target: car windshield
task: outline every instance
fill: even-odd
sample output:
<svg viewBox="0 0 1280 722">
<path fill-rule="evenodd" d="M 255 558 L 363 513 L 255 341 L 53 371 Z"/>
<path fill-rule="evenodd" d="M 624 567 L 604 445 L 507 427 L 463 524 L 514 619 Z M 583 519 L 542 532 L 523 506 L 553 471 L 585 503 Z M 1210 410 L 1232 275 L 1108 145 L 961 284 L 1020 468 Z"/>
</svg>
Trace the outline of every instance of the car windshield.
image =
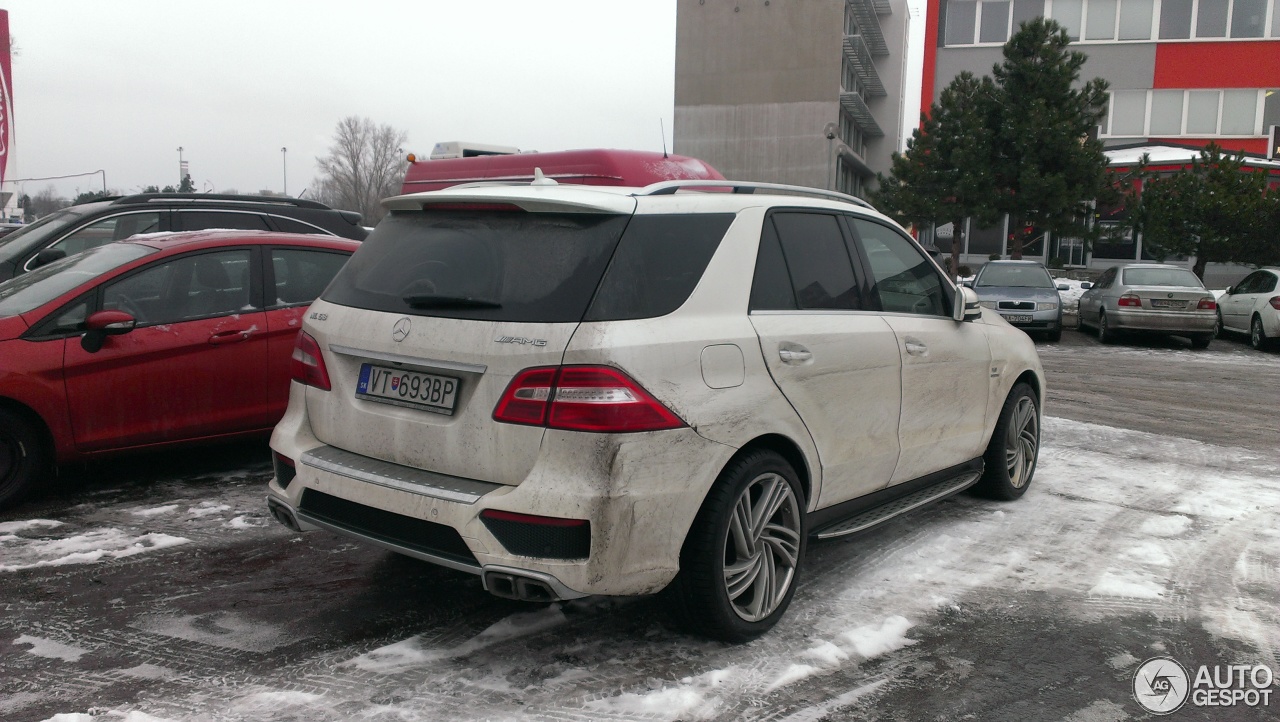
<svg viewBox="0 0 1280 722">
<path fill-rule="evenodd" d="M 26 313 L 97 277 L 124 264 L 155 252 L 155 248 L 133 243 L 111 243 L 89 250 L 77 255 L 59 260 L 0 284 L 0 318 Z"/>
<path fill-rule="evenodd" d="M 1000 265 L 990 264 L 981 271 L 976 283 L 977 287 L 998 287 L 1041 288 L 1052 289 L 1056 287 L 1048 273 L 1043 267 L 1031 265 Z"/>
<path fill-rule="evenodd" d="M 1189 270 L 1172 268 L 1129 268 L 1122 271 L 1122 284 L 1129 286 L 1159 286 L 1204 288 L 1203 284 L 1197 276 Z"/>
<path fill-rule="evenodd" d="M 29 225 L 0 238 L 0 262 L 8 262 L 13 260 L 29 248 L 40 245 L 43 240 L 49 239 L 82 216 L 84 209 L 81 207 L 71 207 L 54 212 Z"/>
</svg>

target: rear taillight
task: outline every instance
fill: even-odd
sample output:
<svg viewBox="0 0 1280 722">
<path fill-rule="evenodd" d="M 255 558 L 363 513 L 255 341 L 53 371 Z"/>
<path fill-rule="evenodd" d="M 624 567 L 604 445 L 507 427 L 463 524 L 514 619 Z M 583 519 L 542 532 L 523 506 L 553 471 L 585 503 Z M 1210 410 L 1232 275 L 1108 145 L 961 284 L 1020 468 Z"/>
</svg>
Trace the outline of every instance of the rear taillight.
<svg viewBox="0 0 1280 722">
<path fill-rule="evenodd" d="M 1197 305 L 1197 310 L 1216 310 L 1217 306 L 1216 302 L 1213 298 L 1205 297 L 1200 300 Z"/>
<path fill-rule="evenodd" d="M 314 338 L 305 332 L 299 332 L 292 356 L 290 368 L 292 380 L 327 391 L 331 390 L 331 385 L 320 347 Z"/>
<path fill-rule="evenodd" d="M 1271 307 L 1277 310 L 1280 310 L 1280 296 L 1275 296 L 1270 298 L 1268 302 Z"/>
<path fill-rule="evenodd" d="M 1126 294 L 1119 297 L 1117 305 L 1121 307 L 1142 307 L 1141 299 L 1136 295 L 1130 294 Z"/>
<path fill-rule="evenodd" d="M 678 428 L 684 426 L 684 422 L 659 402 L 626 374 L 614 368 L 594 366 L 565 366 L 526 369 L 513 378 L 495 408 L 493 418 L 499 422 L 543 426 L 556 429 L 612 433 L 636 432 Z"/>
</svg>

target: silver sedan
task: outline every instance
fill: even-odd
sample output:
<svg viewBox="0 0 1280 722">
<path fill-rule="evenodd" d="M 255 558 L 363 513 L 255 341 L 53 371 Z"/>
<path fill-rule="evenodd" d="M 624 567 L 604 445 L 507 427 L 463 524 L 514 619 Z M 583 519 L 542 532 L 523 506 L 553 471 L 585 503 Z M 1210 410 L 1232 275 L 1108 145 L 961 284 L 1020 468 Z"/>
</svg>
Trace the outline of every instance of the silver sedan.
<svg viewBox="0 0 1280 722">
<path fill-rule="evenodd" d="M 1217 305 L 1213 295 L 1192 272 L 1179 266 L 1149 263 L 1113 266 L 1106 270 L 1094 285 L 1080 297 L 1079 324 L 1096 328 L 1102 343 L 1113 343 L 1123 332 L 1140 332 L 1185 337 L 1190 339 L 1193 348 L 1206 348 L 1214 337 L 1217 321 Z"/>
</svg>

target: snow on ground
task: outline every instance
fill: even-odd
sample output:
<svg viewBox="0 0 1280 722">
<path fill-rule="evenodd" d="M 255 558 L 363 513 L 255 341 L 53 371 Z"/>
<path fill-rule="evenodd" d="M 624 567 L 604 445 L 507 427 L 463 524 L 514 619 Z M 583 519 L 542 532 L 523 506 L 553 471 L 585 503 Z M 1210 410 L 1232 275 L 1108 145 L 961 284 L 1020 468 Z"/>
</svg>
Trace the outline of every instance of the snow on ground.
<svg viewBox="0 0 1280 722">
<path fill-rule="evenodd" d="M 112 720 L 144 712 L 165 719 L 253 720 L 268 715 L 283 719 L 513 719 L 555 716 L 697 720 L 741 715 L 744 704 L 796 690 L 835 674 L 857 681 L 853 690 L 836 695 L 791 696 L 801 706 L 786 719 L 816 720 L 892 684 L 892 659 L 910 654 L 916 629 L 948 611 L 1045 594 L 1065 616 L 1091 621 L 1150 614 L 1158 619 L 1198 620 L 1210 634 L 1269 659 L 1280 653 L 1280 613 L 1273 584 L 1280 556 L 1280 456 L 1048 417 L 1034 485 L 1023 499 L 1005 505 L 965 496 L 894 521 L 862 537 L 812 544 L 791 610 L 772 633 L 746 645 L 724 645 L 672 633 L 657 624 L 645 633 L 618 634 L 630 600 L 584 599 L 510 615 L 463 638 L 433 636 L 421 628 L 398 638 L 331 650 L 329 663 L 307 658 L 275 670 L 273 677 L 193 681 L 199 688 L 180 698 L 141 695 L 128 708 L 105 712 Z M 1108 665 L 1125 668 L 1164 644 L 1155 638 L 1148 646 L 1114 650 Z M 210 623 L 151 617 L 136 624 L 187 634 Z M 240 624 L 251 635 L 254 620 L 227 616 L 211 621 L 220 628 Z M 58 651 L 31 637 L 32 650 Z"/>
<path fill-rule="evenodd" d="M 133 534 L 117 528 L 103 528 L 59 538 L 31 538 L 14 535 L 0 537 L 0 548 L 4 561 L 0 563 L 0 573 L 32 568 L 90 563 L 106 559 L 118 559 L 188 543 L 190 539 L 161 533 Z"/>
</svg>

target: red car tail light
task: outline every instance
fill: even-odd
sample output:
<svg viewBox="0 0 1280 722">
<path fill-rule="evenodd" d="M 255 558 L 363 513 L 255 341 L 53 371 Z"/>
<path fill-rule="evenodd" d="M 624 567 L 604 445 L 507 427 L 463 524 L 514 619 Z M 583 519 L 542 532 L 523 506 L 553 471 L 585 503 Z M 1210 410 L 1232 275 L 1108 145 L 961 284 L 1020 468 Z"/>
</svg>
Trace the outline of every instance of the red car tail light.
<svg viewBox="0 0 1280 722">
<path fill-rule="evenodd" d="M 680 428 L 684 422 L 624 373 L 614 368 L 594 366 L 565 366 L 527 369 L 513 378 L 494 410 L 493 418 L 499 422 L 545 426 L 549 428 L 606 433 L 625 433 Z"/>
<path fill-rule="evenodd" d="M 559 369 L 555 367 L 529 368 L 516 375 L 509 384 L 494 410 L 493 417 L 496 421 L 517 424 L 544 426 L 546 422 L 549 403 Z"/>
<path fill-rule="evenodd" d="M 292 380 L 327 391 L 331 390 L 331 385 L 321 350 L 315 339 L 305 332 L 299 332 L 293 353 L 290 368 Z"/>
<path fill-rule="evenodd" d="M 1268 302 L 1271 307 L 1277 310 L 1280 310 L 1280 296 L 1275 296 L 1270 298 Z"/>
<path fill-rule="evenodd" d="M 1137 296 L 1132 294 L 1126 294 L 1119 297 L 1117 305 L 1121 307 L 1141 307 L 1142 305 L 1141 299 Z"/>
<path fill-rule="evenodd" d="M 1197 306 L 1197 310 L 1216 310 L 1217 306 L 1216 301 L 1212 298 L 1207 297 L 1200 300 Z"/>
</svg>

